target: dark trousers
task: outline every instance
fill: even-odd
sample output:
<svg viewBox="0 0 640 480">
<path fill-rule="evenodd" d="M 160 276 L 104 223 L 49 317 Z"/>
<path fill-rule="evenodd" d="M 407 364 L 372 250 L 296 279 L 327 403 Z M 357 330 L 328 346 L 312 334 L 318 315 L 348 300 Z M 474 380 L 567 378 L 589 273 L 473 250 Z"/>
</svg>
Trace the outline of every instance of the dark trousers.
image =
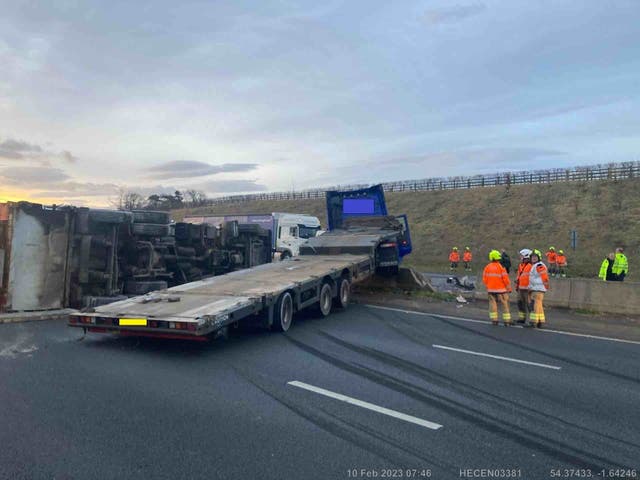
<svg viewBox="0 0 640 480">
<path fill-rule="evenodd" d="M 518 289 L 518 300 L 517 304 L 518 306 L 518 322 L 523 323 L 529 318 L 530 308 L 531 308 L 530 301 L 530 294 L 529 290 L 523 289 Z"/>
</svg>

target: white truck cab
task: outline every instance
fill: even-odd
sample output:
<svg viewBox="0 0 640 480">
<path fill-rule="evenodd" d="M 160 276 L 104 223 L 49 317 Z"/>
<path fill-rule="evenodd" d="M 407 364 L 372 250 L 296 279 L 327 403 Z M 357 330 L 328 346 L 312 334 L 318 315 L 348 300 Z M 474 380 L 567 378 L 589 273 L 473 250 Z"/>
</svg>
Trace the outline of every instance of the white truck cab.
<svg viewBox="0 0 640 480">
<path fill-rule="evenodd" d="M 316 236 L 321 232 L 319 219 L 315 216 L 300 214 L 273 212 L 274 226 L 273 234 L 276 257 L 282 260 L 299 255 L 300 247 L 302 244 L 306 243 L 308 239 Z"/>
</svg>

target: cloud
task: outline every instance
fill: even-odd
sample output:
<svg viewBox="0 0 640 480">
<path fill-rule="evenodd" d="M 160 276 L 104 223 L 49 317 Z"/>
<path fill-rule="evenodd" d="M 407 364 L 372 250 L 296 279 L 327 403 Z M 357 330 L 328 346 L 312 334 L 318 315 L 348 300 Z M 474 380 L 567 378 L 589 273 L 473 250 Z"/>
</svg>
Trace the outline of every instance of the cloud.
<svg viewBox="0 0 640 480">
<path fill-rule="evenodd" d="M 214 195 L 222 193 L 226 194 L 231 193 L 259 192 L 268 190 L 266 186 L 255 182 L 254 180 L 221 180 L 219 181 L 211 181 L 192 186 L 197 190 L 201 190 L 210 195 Z"/>
<path fill-rule="evenodd" d="M 77 161 L 77 157 L 73 156 L 68 150 L 63 150 L 60 155 L 63 159 L 69 163 L 74 163 Z"/>
<path fill-rule="evenodd" d="M 486 165 L 492 168 L 509 168 L 509 165 L 514 165 L 532 162 L 539 158 L 546 157 L 553 157 L 566 154 L 566 152 L 556 150 L 535 148 L 523 148 L 497 147 L 499 148 L 465 149 L 439 152 L 409 157 L 388 159 L 381 162 L 372 162 L 371 165 L 380 164 L 404 165 L 405 164 L 431 164 L 436 165 L 444 163 L 457 163 Z"/>
<path fill-rule="evenodd" d="M 115 195 L 118 191 L 120 187 L 118 185 L 110 183 L 86 183 L 74 181 L 67 181 L 65 182 L 57 183 L 50 185 L 38 185 L 42 188 L 46 188 L 46 190 L 41 190 L 33 193 L 32 196 L 36 198 L 67 197 L 65 198 L 98 197 Z"/>
<path fill-rule="evenodd" d="M 70 151 L 64 150 L 59 153 L 45 149 L 39 145 L 21 140 L 8 138 L 0 143 L 0 159 L 9 160 L 32 160 L 37 161 L 46 166 L 52 160 L 61 159 L 69 163 L 74 163 L 78 160 Z"/>
<path fill-rule="evenodd" d="M 435 25 L 447 23 L 454 23 L 479 14 L 486 10 L 486 5 L 477 3 L 479 4 L 459 5 L 461 4 L 439 8 L 430 9 L 425 12 L 424 17 L 427 24 L 431 25 Z"/>
<path fill-rule="evenodd" d="M 61 169 L 53 167 L 8 167 L 0 169 L 0 177 L 4 183 L 27 188 L 29 187 L 50 184 L 55 184 L 59 182 L 63 182 L 71 178 Z"/>
<path fill-rule="evenodd" d="M 209 164 L 204 162 L 179 160 L 180 161 L 171 161 L 145 169 L 149 172 L 148 178 L 158 179 L 189 178 L 206 176 L 232 172 L 247 172 L 256 169 L 259 165 L 251 163 L 228 163 L 216 165 Z"/>
<path fill-rule="evenodd" d="M 0 158 L 13 160 L 18 159 L 22 159 L 28 156 L 41 153 L 43 151 L 40 146 L 23 141 L 11 139 L 7 139 L 0 143 Z"/>
</svg>

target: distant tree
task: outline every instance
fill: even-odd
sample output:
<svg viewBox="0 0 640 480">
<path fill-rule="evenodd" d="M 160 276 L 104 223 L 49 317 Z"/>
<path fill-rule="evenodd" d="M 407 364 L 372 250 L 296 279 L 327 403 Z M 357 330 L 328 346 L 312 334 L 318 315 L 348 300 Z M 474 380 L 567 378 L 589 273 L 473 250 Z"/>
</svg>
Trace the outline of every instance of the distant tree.
<svg viewBox="0 0 640 480">
<path fill-rule="evenodd" d="M 182 206 L 184 198 L 183 199 L 183 194 L 178 190 L 177 189 L 174 193 L 174 199 L 172 208 L 179 208 Z"/>
<path fill-rule="evenodd" d="M 141 209 L 145 207 L 145 202 L 143 196 L 136 192 L 129 191 L 121 187 L 115 197 L 110 200 L 110 204 L 115 208 L 119 210 L 132 210 Z"/>
<path fill-rule="evenodd" d="M 188 204 L 193 207 L 203 206 L 207 200 L 206 194 L 204 192 L 193 189 L 185 190 L 185 194 Z"/>
<path fill-rule="evenodd" d="M 160 196 L 156 194 L 153 194 L 148 197 L 147 202 L 147 208 L 152 210 L 159 209 L 160 207 L 161 201 Z"/>
<path fill-rule="evenodd" d="M 147 199 L 145 208 L 153 210 L 168 210 L 181 208 L 186 205 L 195 206 L 200 206 L 206 204 L 207 198 L 203 192 L 192 189 L 184 191 L 184 195 L 181 191 L 177 190 L 172 194 L 152 194 Z"/>
</svg>

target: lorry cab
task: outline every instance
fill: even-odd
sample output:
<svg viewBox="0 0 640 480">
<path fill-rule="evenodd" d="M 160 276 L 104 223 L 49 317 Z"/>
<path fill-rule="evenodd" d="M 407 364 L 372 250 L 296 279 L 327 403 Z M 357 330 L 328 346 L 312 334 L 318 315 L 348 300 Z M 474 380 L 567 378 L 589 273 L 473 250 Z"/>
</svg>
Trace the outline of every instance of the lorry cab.
<svg viewBox="0 0 640 480">
<path fill-rule="evenodd" d="M 319 234 L 320 230 L 320 222 L 318 218 L 310 215 L 275 212 L 273 213 L 274 223 L 274 239 L 276 255 L 282 260 L 299 255 L 300 251 L 300 246 Z"/>
</svg>

